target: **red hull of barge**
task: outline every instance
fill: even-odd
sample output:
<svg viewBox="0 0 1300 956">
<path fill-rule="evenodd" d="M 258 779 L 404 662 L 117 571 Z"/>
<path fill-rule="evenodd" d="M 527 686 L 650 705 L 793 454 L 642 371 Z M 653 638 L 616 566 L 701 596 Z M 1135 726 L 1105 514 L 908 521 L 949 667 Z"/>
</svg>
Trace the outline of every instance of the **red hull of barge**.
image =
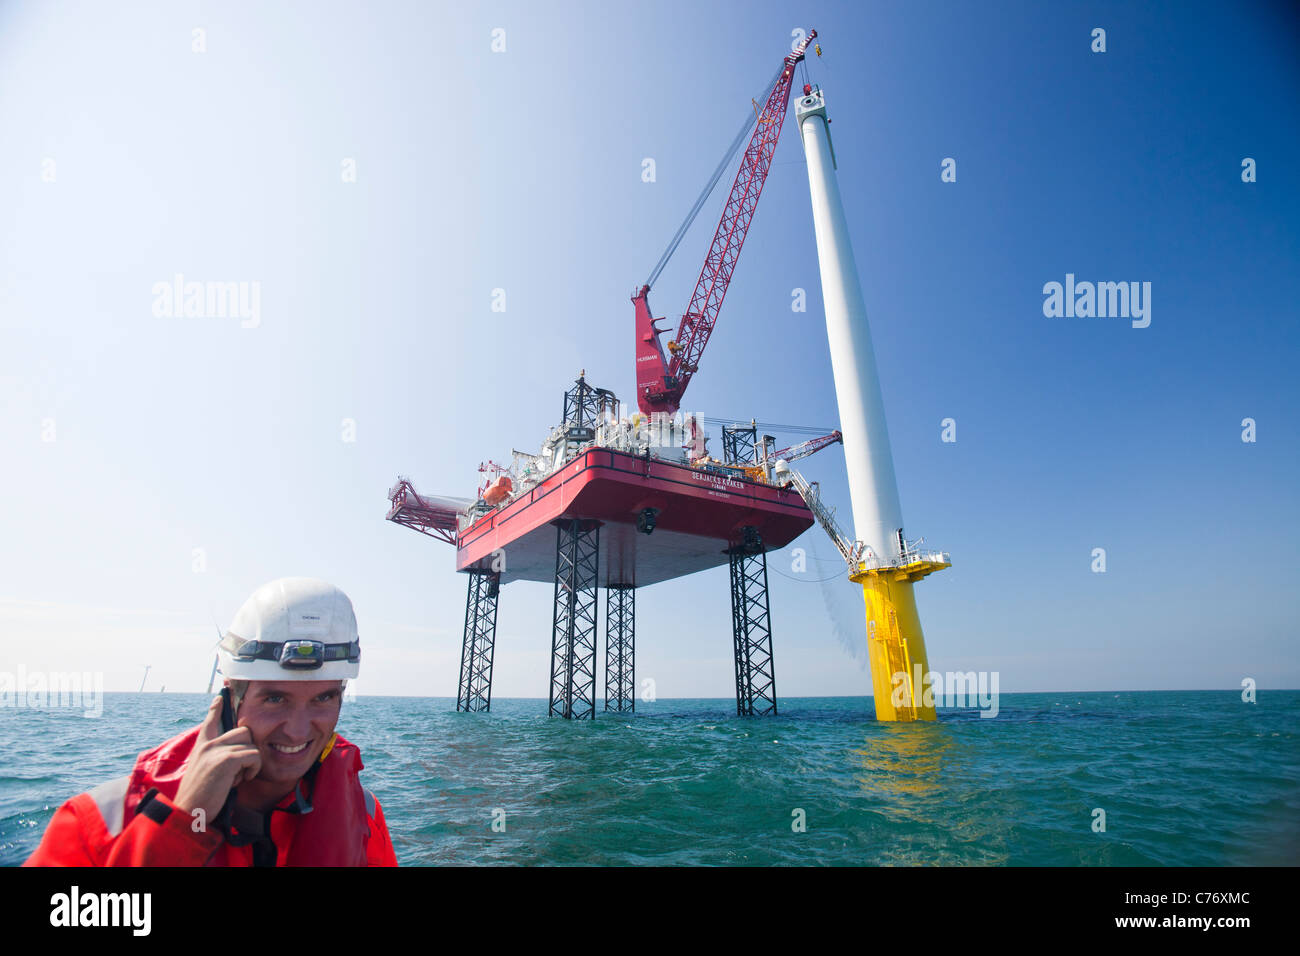
<svg viewBox="0 0 1300 956">
<path fill-rule="evenodd" d="M 502 509 L 484 516 L 458 534 L 457 569 L 492 568 L 497 561 L 502 584 L 517 580 L 554 582 L 557 538 L 555 520 L 576 518 L 600 520 L 598 585 L 649 585 L 728 563 L 727 549 L 742 542 L 742 528 L 756 526 L 767 550 L 785 547 L 814 523 L 813 515 L 795 491 L 603 448 L 591 448 Z M 647 508 L 659 509 L 653 534 L 637 532 L 637 517 Z"/>
</svg>

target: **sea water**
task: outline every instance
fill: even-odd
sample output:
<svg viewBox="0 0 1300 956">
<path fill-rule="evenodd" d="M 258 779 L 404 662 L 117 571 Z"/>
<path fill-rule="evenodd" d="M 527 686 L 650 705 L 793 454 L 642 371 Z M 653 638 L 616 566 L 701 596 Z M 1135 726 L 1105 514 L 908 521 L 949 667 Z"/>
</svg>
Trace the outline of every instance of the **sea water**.
<svg viewBox="0 0 1300 956">
<path fill-rule="evenodd" d="M 363 783 L 379 797 L 401 865 L 1163 865 L 1293 864 L 1300 861 L 1300 691 L 1259 691 L 1256 704 L 1228 691 L 1002 694 L 996 718 L 982 718 L 977 710 L 942 710 L 934 723 L 876 723 L 871 698 L 784 698 L 777 717 L 737 718 L 733 699 L 637 701 L 635 714 L 598 713 L 594 722 L 548 718 L 546 700 L 496 699 L 490 713 L 459 714 L 449 698 L 360 697 L 345 703 L 337 730 L 363 751 Z M 135 754 L 199 723 L 209 699 L 203 694 L 104 694 L 102 716 L 87 718 L 77 709 L 0 707 L 0 865 L 18 865 L 34 850 L 55 809 L 67 798 L 129 770 Z"/>
</svg>

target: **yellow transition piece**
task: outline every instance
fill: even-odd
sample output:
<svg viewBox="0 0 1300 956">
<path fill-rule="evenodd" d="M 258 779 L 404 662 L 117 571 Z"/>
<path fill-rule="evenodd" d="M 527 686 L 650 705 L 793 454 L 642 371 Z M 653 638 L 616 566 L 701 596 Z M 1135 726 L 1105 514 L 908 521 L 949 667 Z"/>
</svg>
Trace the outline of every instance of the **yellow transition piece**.
<svg viewBox="0 0 1300 956">
<path fill-rule="evenodd" d="M 866 609 L 868 654 L 877 719 L 883 721 L 936 720 L 933 698 L 927 707 L 923 679 L 929 671 L 926 649 L 913 591 L 914 583 L 933 572 L 951 566 L 937 561 L 918 560 L 900 567 L 864 568 L 849 576 L 851 581 L 862 584 Z"/>
</svg>

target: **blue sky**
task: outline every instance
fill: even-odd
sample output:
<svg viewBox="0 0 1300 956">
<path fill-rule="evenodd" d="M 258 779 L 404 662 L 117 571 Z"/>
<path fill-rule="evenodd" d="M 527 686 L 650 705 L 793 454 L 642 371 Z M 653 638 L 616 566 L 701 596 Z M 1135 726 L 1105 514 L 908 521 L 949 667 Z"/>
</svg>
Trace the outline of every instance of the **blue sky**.
<svg viewBox="0 0 1300 956">
<path fill-rule="evenodd" d="M 826 92 L 843 194 L 872 326 L 907 530 L 952 553 L 954 567 L 917 588 L 933 668 L 1000 671 L 1002 691 L 1300 685 L 1297 657 L 1297 356 L 1300 279 L 1297 17 L 1285 4 L 614 4 L 46 3 L 0 4 L 0 383 L 5 502 L 0 515 L 0 669 L 103 670 L 107 690 L 134 690 L 147 663 L 152 688 L 202 690 L 215 631 L 259 583 L 292 573 L 327 577 L 353 596 L 366 650 L 361 693 L 455 695 L 465 589 L 450 548 L 383 521 L 386 490 L 401 473 L 429 492 L 472 495 L 478 462 L 536 446 L 559 417 L 562 392 L 577 374 L 632 398 L 632 291 L 644 279 L 799 27 L 818 29 L 824 55 L 808 68 Z M 834 427 L 837 420 L 802 150 L 791 114 L 719 325 L 683 406 L 706 415 Z M 838 557 L 815 528 L 798 542 L 815 560 L 798 575 L 788 553 L 770 555 L 779 695 L 864 694 L 861 593 L 835 575 Z M 733 694 L 726 571 L 648 587 L 638 599 L 638 677 L 654 677 L 661 698 Z M 503 592 L 497 637 L 496 695 L 546 695 L 551 587 L 525 582 Z M 1044 317 L 1042 286 L 1077 279 L 1152 283 L 1152 322 Z M 155 316 L 153 287 L 173 277 L 260 283 L 259 321 Z M 656 311 L 675 317 L 685 305 L 722 199 L 720 189 L 651 293 Z M 802 469 L 848 514 L 842 453 L 831 448 Z M 957 420 L 957 442 L 940 442 L 942 419 Z M 794 288 L 807 289 L 808 312 L 790 311 Z M 956 159 L 957 182 L 940 182 L 945 157 Z M 1244 157 L 1256 160 L 1257 182 L 1241 182 Z M 1240 440 L 1245 417 L 1257 421 L 1257 442 Z M 1106 53 L 1091 52 L 1095 27 L 1106 29 Z M 1090 570 L 1096 547 L 1107 550 L 1106 573 Z M 490 310 L 494 288 L 506 289 L 506 312 Z"/>
</svg>

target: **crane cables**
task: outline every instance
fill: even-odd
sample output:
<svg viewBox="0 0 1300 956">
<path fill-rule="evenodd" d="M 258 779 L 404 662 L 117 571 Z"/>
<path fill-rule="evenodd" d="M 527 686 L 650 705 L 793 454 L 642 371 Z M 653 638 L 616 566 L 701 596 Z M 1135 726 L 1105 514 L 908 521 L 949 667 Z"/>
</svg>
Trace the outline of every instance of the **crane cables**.
<svg viewBox="0 0 1300 956">
<path fill-rule="evenodd" d="M 734 138 L 726 154 L 714 171 L 711 177 L 655 266 L 644 286 L 652 287 L 665 267 L 711 194 L 758 119 L 758 108 L 754 107 L 746 116 L 745 122 Z M 755 103 L 765 103 L 772 90 L 786 67 L 782 64 Z"/>
<path fill-rule="evenodd" d="M 760 430 L 769 431 L 817 435 L 826 435 L 835 430 L 814 426 L 786 425 L 761 422 L 755 422 L 753 426 Z M 751 427 L 748 422 L 743 422 L 736 419 L 727 419 L 703 416 L 697 416 L 698 420 L 706 424 L 720 427 L 731 426 L 742 428 Z"/>
</svg>

